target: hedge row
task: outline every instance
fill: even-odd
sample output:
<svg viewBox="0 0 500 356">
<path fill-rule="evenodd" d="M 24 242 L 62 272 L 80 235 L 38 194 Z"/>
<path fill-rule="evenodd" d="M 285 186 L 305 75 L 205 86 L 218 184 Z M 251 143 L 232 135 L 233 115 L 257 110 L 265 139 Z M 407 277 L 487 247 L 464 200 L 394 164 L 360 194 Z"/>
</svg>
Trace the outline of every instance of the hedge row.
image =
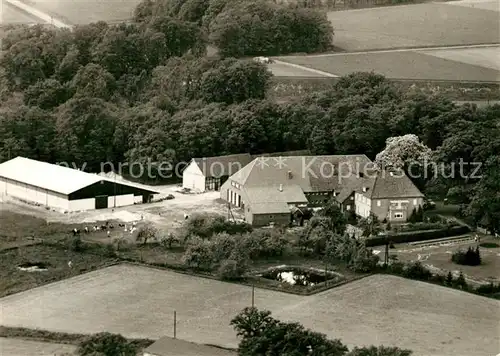
<svg viewBox="0 0 500 356">
<path fill-rule="evenodd" d="M 423 231 L 416 231 L 404 232 L 388 236 L 389 235 L 382 235 L 375 237 L 369 238 L 365 240 L 366 246 L 370 247 L 384 245 L 387 243 L 405 243 L 430 240 L 461 235 L 470 232 L 469 226 L 455 226 L 442 229 L 431 230 Z"/>
</svg>

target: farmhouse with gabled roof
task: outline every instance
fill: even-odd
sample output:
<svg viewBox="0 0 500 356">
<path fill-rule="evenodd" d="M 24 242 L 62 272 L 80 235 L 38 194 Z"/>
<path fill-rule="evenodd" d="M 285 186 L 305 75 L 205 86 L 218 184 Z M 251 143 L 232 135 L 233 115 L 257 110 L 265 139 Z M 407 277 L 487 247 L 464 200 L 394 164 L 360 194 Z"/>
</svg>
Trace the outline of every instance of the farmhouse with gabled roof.
<svg viewBox="0 0 500 356">
<path fill-rule="evenodd" d="M 379 219 L 397 222 L 406 221 L 412 210 L 423 203 L 423 195 L 415 186 L 408 177 L 400 172 L 379 171 L 366 155 L 334 155 L 326 156 L 258 157 L 230 177 L 221 187 L 221 197 L 233 206 L 243 209 L 246 221 L 255 226 L 263 226 L 272 223 L 283 225 L 290 223 L 292 208 L 302 206 L 321 207 L 333 198 L 338 202 L 344 211 L 353 210 L 358 216 L 367 217 L 374 213 Z"/>
<path fill-rule="evenodd" d="M 183 172 L 183 188 L 189 189 L 196 192 L 201 192 L 213 190 L 218 191 L 222 185 L 229 177 L 237 172 L 251 162 L 256 156 L 245 152 L 240 154 L 235 154 L 222 156 L 198 158 L 193 158 Z M 274 157 L 278 156 L 282 157 L 291 156 L 306 155 L 310 152 L 306 150 L 295 151 L 268 153 L 261 154 L 259 157 Z"/>
</svg>

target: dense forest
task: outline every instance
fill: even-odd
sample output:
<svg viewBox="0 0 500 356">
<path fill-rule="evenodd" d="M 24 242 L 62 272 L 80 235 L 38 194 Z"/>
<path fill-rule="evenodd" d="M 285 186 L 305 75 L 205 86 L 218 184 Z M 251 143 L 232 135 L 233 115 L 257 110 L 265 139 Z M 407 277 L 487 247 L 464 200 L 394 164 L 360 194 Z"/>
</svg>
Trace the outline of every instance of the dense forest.
<svg viewBox="0 0 500 356">
<path fill-rule="evenodd" d="M 441 96 L 425 94 L 415 89 L 402 89 L 380 75 L 369 73 L 356 73 L 342 78 L 328 90 L 304 95 L 283 103 L 277 103 L 268 96 L 272 75 L 263 64 L 240 57 L 246 55 L 320 51 L 329 46 L 333 32 L 325 17 L 309 9 L 296 9 L 266 2 L 246 1 L 242 3 L 225 0 L 165 0 L 158 2 L 145 0 L 137 7 L 134 23 L 113 25 L 97 23 L 76 27 L 71 31 L 40 26 L 18 27 L 9 30 L 3 42 L 3 55 L 0 62 L 0 162 L 18 155 L 51 162 L 74 162 L 80 167 L 85 161 L 87 170 L 98 170 L 101 162 L 189 161 L 192 157 L 211 156 L 245 152 L 256 153 L 308 149 L 315 154 L 338 154 L 363 153 L 374 159 L 379 153 L 389 149 L 406 159 L 398 145 L 413 147 L 412 140 L 386 140 L 411 134 L 423 148 L 429 149 L 431 160 L 443 167 L 443 174 L 426 178 L 418 184 L 426 193 L 444 196 L 462 205 L 464 214 L 496 231 L 500 231 L 500 156 L 500 105 L 478 108 L 472 105 L 459 106 Z M 481 168 L 477 173 L 475 164 L 465 164 L 458 175 L 455 168 L 461 162 L 481 162 Z M 207 44 L 215 45 L 220 51 L 216 56 L 207 56 Z"/>
</svg>

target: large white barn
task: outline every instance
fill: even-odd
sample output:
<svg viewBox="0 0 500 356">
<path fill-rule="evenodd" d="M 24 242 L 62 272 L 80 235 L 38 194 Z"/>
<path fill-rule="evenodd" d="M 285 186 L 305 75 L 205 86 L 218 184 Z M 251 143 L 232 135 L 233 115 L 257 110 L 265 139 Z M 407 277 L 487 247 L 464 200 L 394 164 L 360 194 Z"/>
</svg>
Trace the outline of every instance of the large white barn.
<svg viewBox="0 0 500 356">
<path fill-rule="evenodd" d="M 110 179 L 97 175 L 62 166 L 20 157 L 15 158 L 0 164 L 0 195 L 10 196 L 24 201 L 38 204 L 62 211 L 80 211 L 124 206 L 151 201 L 153 195 L 159 193 L 121 182 L 116 182 Z"/>
</svg>

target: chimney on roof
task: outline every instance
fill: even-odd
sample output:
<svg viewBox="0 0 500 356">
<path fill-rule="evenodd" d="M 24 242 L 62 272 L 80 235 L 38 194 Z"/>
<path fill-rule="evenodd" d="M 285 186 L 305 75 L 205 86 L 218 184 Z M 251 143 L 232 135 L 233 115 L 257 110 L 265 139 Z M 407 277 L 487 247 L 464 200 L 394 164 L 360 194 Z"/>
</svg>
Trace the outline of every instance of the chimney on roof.
<svg viewBox="0 0 500 356">
<path fill-rule="evenodd" d="M 283 186 L 281 183 L 279 186 L 279 191 L 282 192 L 283 190 Z"/>
<path fill-rule="evenodd" d="M 292 179 L 293 177 L 292 171 L 289 170 L 288 173 L 288 179 Z"/>
</svg>

